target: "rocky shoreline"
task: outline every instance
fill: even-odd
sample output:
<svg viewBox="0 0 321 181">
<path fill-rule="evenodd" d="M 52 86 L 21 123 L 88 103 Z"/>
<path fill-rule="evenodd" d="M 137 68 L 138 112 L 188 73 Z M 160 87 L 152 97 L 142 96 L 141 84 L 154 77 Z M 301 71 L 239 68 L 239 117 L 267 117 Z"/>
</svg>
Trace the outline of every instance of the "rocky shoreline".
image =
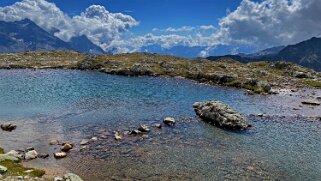
<svg viewBox="0 0 321 181">
<path fill-rule="evenodd" d="M 210 61 L 202 58 L 188 59 L 178 57 L 143 53 L 136 53 L 112 55 L 88 55 L 70 51 L 37 51 L 33 52 L 28 52 L 17 54 L 0 54 L 0 69 L 70 69 L 98 71 L 110 74 L 129 76 L 153 76 L 176 77 L 181 77 L 212 85 L 216 85 L 240 88 L 247 90 L 251 93 L 268 94 L 277 94 L 279 89 L 284 89 L 294 90 L 305 86 L 321 88 L 321 73 L 298 65 L 286 62 L 263 62 L 241 63 L 232 59 L 227 58 L 223 58 L 216 61 Z"/>
</svg>

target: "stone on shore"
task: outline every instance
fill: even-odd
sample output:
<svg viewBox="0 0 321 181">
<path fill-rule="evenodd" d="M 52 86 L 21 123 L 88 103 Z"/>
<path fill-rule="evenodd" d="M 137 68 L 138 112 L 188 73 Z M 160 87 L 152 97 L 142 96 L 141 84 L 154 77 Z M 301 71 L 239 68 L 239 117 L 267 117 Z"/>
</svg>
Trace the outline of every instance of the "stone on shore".
<svg viewBox="0 0 321 181">
<path fill-rule="evenodd" d="M 68 181 L 66 180 L 71 181 L 84 181 L 77 175 L 72 173 L 68 173 L 63 176 L 63 177 L 65 181 Z"/>
<path fill-rule="evenodd" d="M 19 159 L 24 159 L 24 154 L 21 152 L 19 152 L 15 150 L 12 150 L 8 152 L 7 151 L 6 155 L 15 157 Z"/>
<path fill-rule="evenodd" d="M 249 125 L 247 121 L 241 114 L 237 112 L 227 105 L 222 102 L 218 101 L 208 101 L 206 102 L 197 102 L 193 104 L 194 109 L 196 113 L 202 120 L 223 128 L 233 129 L 237 130 L 241 130 L 245 129 L 249 127 Z"/>
<path fill-rule="evenodd" d="M 0 162 L 3 161 L 11 161 L 15 162 L 19 161 L 19 158 L 12 156 L 4 154 L 0 154 Z"/>
<path fill-rule="evenodd" d="M 11 132 L 11 131 L 15 130 L 17 126 L 13 124 L 9 123 L 4 123 L 6 124 L 1 124 L 1 126 L 0 126 L 2 130 Z"/>
<path fill-rule="evenodd" d="M 7 172 L 7 168 L 3 166 L 0 165 L 0 174 L 5 174 Z"/>
<path fill-rule="evenodd" d="M 321 103 L 319 101 L 315 100 L 305 100 L 301 102 L 303 103 L 301 104 L 313 105 L 317 106 L 321 105 Z"/>
<path fill-rule="evenodd" d="M 163 121 L 163 123 L 169 126 L 172 126 L 176 124 L 176 123 L 175 119 L 170 117 L 166 117 Z"/>
<path fill-rule="evenodd" d="M 38 155 L 38 154 L 35 150 L 31 150 L 31 151 L 26 152 L 25 157 L 26 160 L 36 159 Z"/>
</svg>

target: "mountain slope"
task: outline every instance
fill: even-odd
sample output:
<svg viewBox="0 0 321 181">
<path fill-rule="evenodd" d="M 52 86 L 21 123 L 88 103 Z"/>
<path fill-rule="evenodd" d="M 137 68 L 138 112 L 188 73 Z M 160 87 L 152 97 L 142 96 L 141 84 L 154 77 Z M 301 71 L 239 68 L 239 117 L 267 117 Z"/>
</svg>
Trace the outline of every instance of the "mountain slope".
<svg viewBox="0 0 321 181">
<path fill-rule="evenodd" d="M 83 53 L 96 54 L 101 54 L 105 51 L 98 46 L 94 44 L 84 35 L 83 36 L 75 37 L 72 38 L 69 43 L 72 49 Z"/>
<path fill-rule="evenodd" d="M 285 47 L 279 46 L 281 47 L 276 47 L 264 50 L 257 53 L 251 54 L 234 55 L 216 56 L 211 56 L 206 59 L 215 61 L 222 58 L 231 58 L 245 63 L 248 62 L 258 61 L 262 60 L 267 61 L 281 61 L 279 60 L 287 61 L 301 65 L 321 72 L 321 38 L 314 37 L 310 39 L 299 43 L 294 45 L 289 45 Z"/>
<path fill-rule="evenodd" d="M 47 32 L 28 19 L 14 22 L 8 22 L 0 21 L 0 52 L 10 53 L 21 52 L 29 50 L 71 50 L 71 46 L 67 43 L 52 35 Z"/>
<path fill-rule="evenodd" d="M 318 38 L 314 37 L 310 39 L 297 44 L 288 46 L 281 51 L 278 54 L 281 59 L 285 60 L 289 60 L 300 65 L 311 68 L 321 71 L 321 38 Z"/>
<path fill-rule="evenodd" d="M 27 51 L 40 50 L 73 50 L 78 51 L 84 53 L 96 54 L 100 54 L 105 53 L 100 47 L 94 44 L 85 36 L 74 37 L 68 42 L 63 41 L 53 35 L 54 31 L 50 33 L 44 30 L 29 19 L 24 19 L 24 20 L 12 22 L 8 22 L 0 21 L 0 53 L 15 53 Z"/>
</svg>

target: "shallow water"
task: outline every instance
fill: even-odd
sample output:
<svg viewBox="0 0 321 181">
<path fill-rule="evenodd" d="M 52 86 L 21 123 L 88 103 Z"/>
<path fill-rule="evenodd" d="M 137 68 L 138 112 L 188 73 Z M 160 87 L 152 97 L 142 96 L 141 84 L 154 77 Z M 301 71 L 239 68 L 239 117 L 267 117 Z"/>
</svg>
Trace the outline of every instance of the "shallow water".
<svg viewBox="0 0 321 181">
<path fill-rule="evenodd" d="M 230 88 L 216 87 L 196 83 L 184 79 L 143 77 L 139 78 L 133 78 L 109 75 L 95 72 L 60 70 L 0 70 L 0 120 L 13 122 L 19 126 L 13 133 L 0 132 L 0 145 L 8 150 L 34 146 L 39 152 L 52 153 L 60 148 L 48 145 L 49 140 L 55 138 L 65 141 L 69 140 L 76 144 L 76 149 L 69 154 L 68 158 L 58 161 L 51 158 L 47 160 L 36 160 L 26 163 L 33 166 L 47 166 L 53 172 L 65 169 L 77 173 L 87 180 L 122 180 L 126 179 L 159 180 L 233 180 L 237 179 L 246 180 L 315 180 L 321 177 L 321 145 L 320 122 L 306 120 L 292 116 L 296 114 L 320 116 L 321 108 L 308 106 L 299 107 L 301 100 L 313 96 L 321 95 L 319 90 L 307 90 L 303 92 L 272 96 L 248 95 L 242 91 Z M 204 101 L 210 99 L 221 100 L 228 104 L 248 117 L 254 128 L 245 132 L 232 132 L 219 129 L 199 121 L 195 116 L 192 106 L 195 101 Z M 148 136 L 142 137 L 123 136 L 123 140 L 117 142 L 113 140 L 113 130 L 123 132 L 137 127 L 140 123 L 151 125 L 151 130 Z M 160 122 L 166 116 L 176 117 L 178 124 L 174 127 L 165 127 L 160 130 L 152 127 L 153 124 Z M 89 149 L 78 152 L 80 140 L 97 136 L 100 140 L 90 144 Z M 249 114 L 264 113 L 276 116 L 265 118 L 257 118 Z M 101 138 L 102 134 L 108 138 Z"/>
</svg>

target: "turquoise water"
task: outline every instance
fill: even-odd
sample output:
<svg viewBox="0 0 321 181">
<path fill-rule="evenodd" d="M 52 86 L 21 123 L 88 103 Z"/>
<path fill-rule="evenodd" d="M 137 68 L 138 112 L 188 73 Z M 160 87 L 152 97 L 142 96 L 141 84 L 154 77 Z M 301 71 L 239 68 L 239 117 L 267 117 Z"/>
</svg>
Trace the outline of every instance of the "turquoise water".
<svg viewBox="0 0 321 181">
<path fill-rule="evenodd" d="M 321 177 L 321 147 L 319 143 L 321 139 L 320 122 L 293 117 L 294 114 L 315 115 L 320 115 L 321 107 L 303 107 L 299 110 L 292 110 L 300 104 L 300 100 L 310 95 L 309 90 L 304 93 L 294 93 L 290 95 L 264 96 L 251 96 L 240 90 L 199 84 L 184 79 L 168 78 L 154 78 L 148 77 L 132 78 L 92 72 L 61 70 L 0 70 L 0 121 L 12 121 L 18 125 L 17 131 L 10 133 L 0 132 L 0 145 L 8 149 L 16 149 L 31 146 L 42 152 L 51 153 L 59 149 L 48 145 L 49 139 L 69 140 L 76 143 L 76 147 L 80 148 L 79 144 L 82 139 L 97 136 L 100 140 L 90 145 L 90 149 L 80 152 L 74 151 L 66 159 L 57 161 L 52 158 L 48 160 L 35 160 L 28 163 L 34 166 L 46 166 L 54 168 L 62 168 L 78 173 L 87 180 L 121 180 L 125 179 L 160 180 L 237 180 L 316 180 Z M 219 129 L 199 121 L 195 116 L 192 106 L 195 101 L 204 101 L 210 99 L 221 100 L 228 104 L 248 117 L 254 128 L 244 132 L 232 132 Z M 161 131 L 153 127 L 147 138 L 124 136 L 123 140 L 115 142 L 112 136 L 114 130 L 122 132 L 135 128 L 140 124 L 152 125 L 159 122 L 166 116 L 176 117 L 178 124 L 174 127 L 164 127 Z M 268 118 L 257 118 L 249 114 L 264 113 L 276 116 Z M 103 133 L 108 138 L 100 138 Z"/>
</svg>

